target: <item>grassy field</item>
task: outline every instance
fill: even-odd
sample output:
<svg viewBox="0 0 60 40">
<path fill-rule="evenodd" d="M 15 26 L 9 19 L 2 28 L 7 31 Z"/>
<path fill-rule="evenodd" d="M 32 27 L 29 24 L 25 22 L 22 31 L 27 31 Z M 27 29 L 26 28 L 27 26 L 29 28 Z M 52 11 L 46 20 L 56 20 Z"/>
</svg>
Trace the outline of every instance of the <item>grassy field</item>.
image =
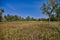
<svg viewBox="0 0 60 40">
<path fill-rule="evenodd" d="M 60 40 L 60 22 L 50 22 L 50 23 L 43 21 L 45 22 L 39 21 L 22 21 L 20 22 L 1 22 L 0 25 L 0 40 Z"/>
</svg>

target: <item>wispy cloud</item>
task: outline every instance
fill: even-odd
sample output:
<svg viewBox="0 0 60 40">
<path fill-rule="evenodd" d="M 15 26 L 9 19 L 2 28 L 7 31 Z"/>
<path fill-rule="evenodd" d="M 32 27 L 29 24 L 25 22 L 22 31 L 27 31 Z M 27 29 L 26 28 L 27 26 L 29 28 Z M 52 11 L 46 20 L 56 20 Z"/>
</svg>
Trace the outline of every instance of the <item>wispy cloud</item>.
<svg viewBox="0 0 60 40">
<path fill-rule="evenodd" d="M 6 4 L 8 10 L 12 10 L 10 11 L 15 13 L 13 14 L 19 14 L 19 12 L 17 12 L 15 7 L 10 4 Z"/>
<path fill-rule="evenodd" d="M 7 8 L 13 11 L 17 10 L 10 4 L 6 4 Z"/>
</svg>

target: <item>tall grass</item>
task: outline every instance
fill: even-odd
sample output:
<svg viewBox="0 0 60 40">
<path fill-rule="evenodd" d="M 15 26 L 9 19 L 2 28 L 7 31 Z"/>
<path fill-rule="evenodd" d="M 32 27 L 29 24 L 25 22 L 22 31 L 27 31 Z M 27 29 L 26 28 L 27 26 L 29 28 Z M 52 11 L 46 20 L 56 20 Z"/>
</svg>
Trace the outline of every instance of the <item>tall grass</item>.
<svg viewBox="0 0 60 40">
<path fill-rule="evenodd" d="M 52 22 L 48 23 L 49 22 L 36 21 L 24 21 L 22 22 L 10 22 L 0 23 L 0 40 L 60 40 L 60 31 L 58 27 L 58 24 L 60 27 L 60 23 L 56 22 Z"/>
</svg>

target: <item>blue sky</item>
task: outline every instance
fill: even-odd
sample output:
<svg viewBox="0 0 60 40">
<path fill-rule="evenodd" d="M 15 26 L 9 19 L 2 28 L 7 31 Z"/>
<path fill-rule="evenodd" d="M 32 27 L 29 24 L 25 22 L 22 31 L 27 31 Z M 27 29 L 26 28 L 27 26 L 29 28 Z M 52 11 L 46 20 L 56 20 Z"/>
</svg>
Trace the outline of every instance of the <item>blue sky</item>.
<svg viewBox="0 0 60 40">
<path fill-rule="evenodd" d="M 28 16 L 36 18 L 46 18 L 47 16 L 43 14 L 42 15 L 42 10 L 40 9 L 42 5 L 42 4 L 46 2 L 46 0 L 0 0 L 0 8 L 4 8 L 5 12 L 2 14 L 4 15 L 8 14 L 13 15 L 18 15 L 24 17 Z"/>
</svg>

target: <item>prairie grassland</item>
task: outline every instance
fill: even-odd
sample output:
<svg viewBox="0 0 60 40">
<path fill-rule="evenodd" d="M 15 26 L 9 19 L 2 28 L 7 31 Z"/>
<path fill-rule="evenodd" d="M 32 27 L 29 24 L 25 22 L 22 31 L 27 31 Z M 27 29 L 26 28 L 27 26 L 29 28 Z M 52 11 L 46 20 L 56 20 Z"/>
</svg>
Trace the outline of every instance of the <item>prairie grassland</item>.
<svg viewBox="0 0 60 40">
<path fill-rule="evenodd" d="M 18 22 L 19 21 L 15 22 L 4 22 L 0 23 L 0 26 L 5 27 L 13 27 L 11 26 L 16 27 L 23 27 L 28 26 L 28 27 L 32 25 L 33 25 L 34 28 L 35 25 L 44 26 L 59 26 L 60 24 L 60 22 L 49 22 L 51 23 L 44 21 L 45 22 L 39 21 L 22 21 Z"/>
<path fill-rule="evenodd" d="M 0 40 L 60 40 L 60 29 L 59 31 L 60 22 L 50 22 L 50 23 L 43 21 L 45 22 L 39 21 L 22 21 L 20 22 L 4 22 L 0 23 Z"/>
</svg>

